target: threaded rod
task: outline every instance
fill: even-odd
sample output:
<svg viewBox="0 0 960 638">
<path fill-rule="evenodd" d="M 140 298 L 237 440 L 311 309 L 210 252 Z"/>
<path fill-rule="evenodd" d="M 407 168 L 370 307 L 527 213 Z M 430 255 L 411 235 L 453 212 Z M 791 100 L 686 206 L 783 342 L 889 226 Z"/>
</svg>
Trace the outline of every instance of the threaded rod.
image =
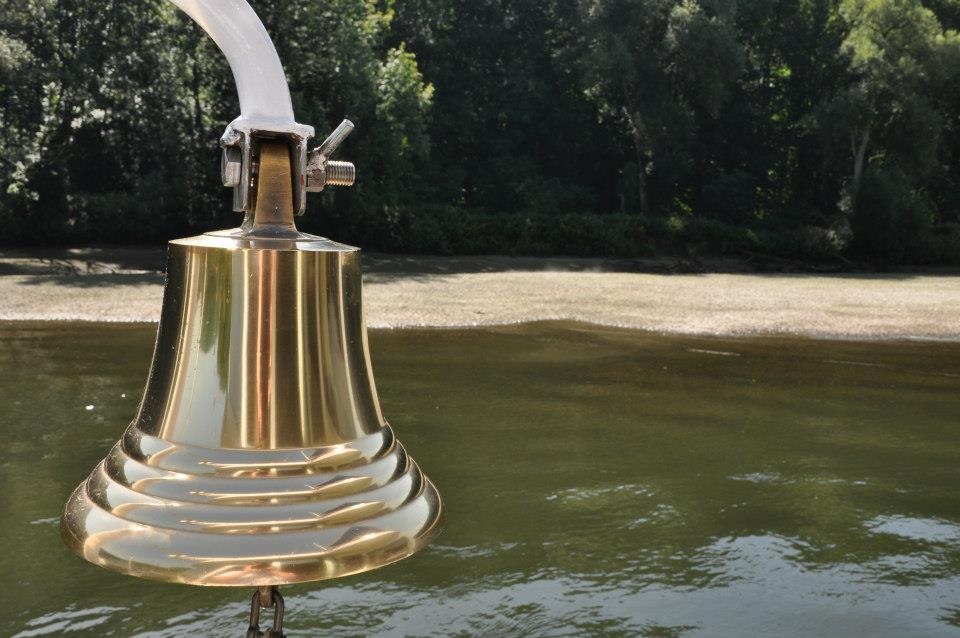
<svg viewBox="0 0 960 638">
<path fill-rule="evenodd" d="M 331 186 L 352 186 L 356 178 L 356 169 L 354 163 L 343 161 L 328 161 L 326 165 L 326 185 Z"/>
</svg>

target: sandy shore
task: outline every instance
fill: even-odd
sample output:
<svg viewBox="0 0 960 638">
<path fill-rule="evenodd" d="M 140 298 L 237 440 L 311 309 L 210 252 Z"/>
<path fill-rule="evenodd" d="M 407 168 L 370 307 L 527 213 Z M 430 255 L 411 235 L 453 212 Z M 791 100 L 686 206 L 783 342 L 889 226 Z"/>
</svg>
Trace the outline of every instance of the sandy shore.
<svg viewBox="0 0 960 638">
<path fill-rule="evenodd" d="M 661 274 L 634 271 L 651 265 L 579 259 L 457 258 L 365 255 L 364 296 L 366 318 L 370 327 L 471 326 L 555 319 L 573 320 L 662 332 L 694 334 L 788 334 L 841 338 L 914 338 L 960 340 L 960 275 L 918 273 L 829 275 L 724 273 L 720 274 Z M 85 249 L 34 251 L 0 251 L 0 320 L 156 321 L 159 317 L 163 280 L 163 251 L 156 248 Z"/>
</svg>

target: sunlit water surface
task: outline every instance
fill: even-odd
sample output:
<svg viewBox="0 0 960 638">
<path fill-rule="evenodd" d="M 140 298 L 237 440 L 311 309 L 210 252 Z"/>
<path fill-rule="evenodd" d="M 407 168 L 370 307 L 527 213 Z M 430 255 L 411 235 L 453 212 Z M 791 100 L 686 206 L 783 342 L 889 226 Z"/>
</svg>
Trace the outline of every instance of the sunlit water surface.
<svg viewBox="0 0 960 638">
<path fill-rule="evenodd" d="M 373 332 L 371 346 L 383 407 L 402 440 L 443 492 L 448 508 L 448 525 L 437 542 L 419 555 L 386 569 L 333 582 L 287 587 L 287 627 L 294 636 L 960 636 L 960 345 L 938 343 L 854 343 L 783 339 L 717 339 L 657 336 L 627 331 L 556 323 L 473 330 Z M 246 625 L 248 591 L 159 584 L 107 573 L 73 556 L 60 543 L 57 520 L 62 503 L 119 436 L 135 410 L 147 371 L 154 326 L 0 323 L 0 563 L 3 636 L 242 636 Z"/>
</svg>

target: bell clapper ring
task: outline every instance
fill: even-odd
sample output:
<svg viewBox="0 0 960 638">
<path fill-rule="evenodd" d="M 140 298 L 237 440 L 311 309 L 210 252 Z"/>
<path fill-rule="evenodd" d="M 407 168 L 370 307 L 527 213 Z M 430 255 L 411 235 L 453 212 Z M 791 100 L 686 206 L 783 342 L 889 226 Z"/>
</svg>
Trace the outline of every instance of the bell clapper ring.
<svg viewBox="0 0 960 638">
<path fill-rule="evenodd" d="M 284 600 L 277 586 L 260 586 L 254 592 L 252 598 L 249 625 L 245 638 L 284 638 L 283 628 L 284 606 Z M 264 632 L 260 632 L 259 621 L 261 608 L 274 608 L 274 618 L 271 628 Z"/>
</svg>

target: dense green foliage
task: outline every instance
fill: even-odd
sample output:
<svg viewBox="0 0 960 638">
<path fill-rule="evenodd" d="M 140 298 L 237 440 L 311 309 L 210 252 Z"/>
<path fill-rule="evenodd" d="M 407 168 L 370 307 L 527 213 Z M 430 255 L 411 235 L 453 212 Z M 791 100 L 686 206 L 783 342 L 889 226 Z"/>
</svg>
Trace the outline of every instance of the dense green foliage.
<svg viewBox="0 0 960 638">
<path fill-rule="evenodd" d="M 960 263 L 960 0 L 329 0 L 325 1 L 261 0 L 252 3 L 274 37 L 290 81 L 298 119 L 325 133 L 346 113 L 360 126 L 341 154 L 359 164 L 359 186 L 317 196 L 302 226 L 369 247 L 410 252 L 641 255 L 663 252 L 767 253 L 798 260 L 859 259 L 880 263 Z M 238 110 L 228 66 L 205 34 L 164 0 L 0 0 L 0 241 L 157 241 L 176 235 L 235 223 L 218 179 L 217 138 Z"/>
</svg>

